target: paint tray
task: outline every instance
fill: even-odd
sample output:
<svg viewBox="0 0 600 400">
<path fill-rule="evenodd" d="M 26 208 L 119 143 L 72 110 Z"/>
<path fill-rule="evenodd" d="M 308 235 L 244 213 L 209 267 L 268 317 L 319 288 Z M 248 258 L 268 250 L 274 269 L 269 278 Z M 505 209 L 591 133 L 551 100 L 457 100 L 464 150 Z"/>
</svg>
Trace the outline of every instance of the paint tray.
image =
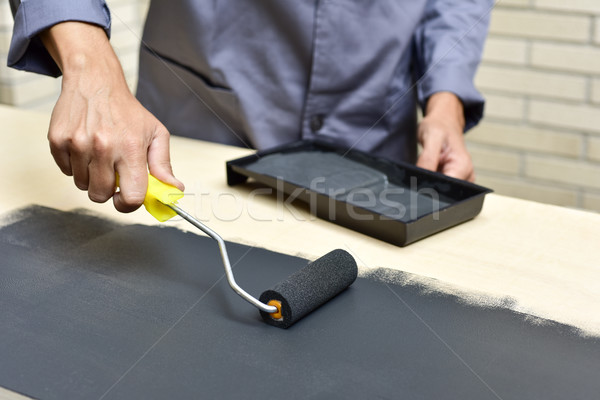
<svg viewBox="0 0 600 400">
<path fill-rule="evenodd" d="M 299 200 L 307 203 L 311 213 L 318 217 L 399 246 L 404 246 L 473 218 L 481 211 L 485 194 L 490 193 L 490 189 L 423 169 L 407 163 L 393 162 L 355 150 L 347 151 L 324 141 L 303 140 L 257 153 L 227 162 L 227 181 L 230 186 L 245 183 L 248 178 L 267 186 L 280 193 L 277 201 L 287 200 L 286 207 L 293 201 Z"/>
</svg>

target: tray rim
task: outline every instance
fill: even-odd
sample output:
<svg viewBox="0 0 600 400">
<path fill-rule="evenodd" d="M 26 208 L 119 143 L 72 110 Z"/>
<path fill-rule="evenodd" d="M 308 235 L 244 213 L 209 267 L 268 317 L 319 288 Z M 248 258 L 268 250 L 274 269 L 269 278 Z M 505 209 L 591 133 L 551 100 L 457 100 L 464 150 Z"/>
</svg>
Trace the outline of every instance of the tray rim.
<svg viewBox="0 0 600 400">
<path fill-rule="evenodd" d="M 435 229 L 428 233 L 409 240 L 399 241 L 386 239 L 368 234 L 367 235 L 378 238 L 397 245 L 403 246 L 465 222 L 476 217 L 481 211 L 486 194 L 493 193 L 492 189 L 467 181 L 447 176 L 441 173 L 424 169 L 412 164 L 400 161 L 393 161 L 386 158 L 375 156 L 360 150 L 348 150 L 347 154 L 358 154 L 376 162 L 383 162 L 407 171 L 409 177 L 418 174 L 423 175 L 437 182 L 457 185 L 474 193 L 462 199 L 458 199 L 443 207 L 431 211 L 416 218 L 405 221 L 382 214 L 372 210 L 336 199 L 324 193 L 316 192 L 307 187 L 293 183 L 274 175 L 262 174 L 249 170 L 245 166 L 265 156 L 280 153 L 298 152 L 303 150 L 312 151 L 345 152 L 345 148 L 323 140 L 305 139 L 258 151 L 250 155 L 227 161 L 226 165 L 228 186 L 232 186 L 245 182 L 249 177 L 276 190 L 273 186 L 259 177 L 263 176 L 271 180 L 280 180 L 295 188 L 299 188 L 311 193 L 346 204 L 364 213 L 372 215 L 379 220 L 392 222 L 403 226 L 405 230 L 404 236 L 409 236 L 409 229 L 431 217 L 432 214 L 467 205 L 464 203 L 472 203 L 476 211 L 467 218 L 458 221 L 440 229 Z M 323 218 L 316 213 L 318 217 L 339 225 L 364 233 L 361 229 L 342 223 L 337 219 Z M 371 168 L 378 169 L 371 165 L 367 165 Z M 353 161 L 360 162 L 350 157 Z"/>
</svg>

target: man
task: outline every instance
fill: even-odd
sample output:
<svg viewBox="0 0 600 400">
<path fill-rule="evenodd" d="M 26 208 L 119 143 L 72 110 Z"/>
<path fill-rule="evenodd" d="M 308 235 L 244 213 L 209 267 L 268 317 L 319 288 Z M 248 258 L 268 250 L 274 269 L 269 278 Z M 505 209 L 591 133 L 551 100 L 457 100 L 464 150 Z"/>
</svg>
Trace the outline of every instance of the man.
<svg viewBox="0 0 600 400">
<path fill-rule="evenodd" d="M 348 148 L 358 149 L 394 160 L 403 160 L 459 178 L 474 180 L 473 167 L 464 143 L 463 132 L 476 124 L 483 115 L 483 99 L 471 83 L 480 59 L 493 0 L 267 0 L 181 1 L 155 0 L 151 4 L 142 41 L 137 99 L 127 89 L 120 65 L 108 41 L 111 17 L 104 0 L 22 0 L 16 11 L 14 32 L 8 62 L 13 67 L 56 76 L 63 74 L 62 92 L 52 115 L 48 136 L 53 157 L 65 175 L 72 175 L 78 188 L 88 191 L 91 201 L 104 202 L 113 197 L 115 208 L 125 213 L 137 209 L 144 199 L 148 171 L 161 180 L 184 189 L 171 171 L 168 142 L 169 133 L 261 149 L 303 138 L 327 137 Z M 417 128 L 416 115 L 417 102 L 425 112 L 423 120 Z M 115 193 L 115 171 L 120 177 L 120 192 Z M 424 146 L 417 162 L 417 140 Z"/>
</svg>

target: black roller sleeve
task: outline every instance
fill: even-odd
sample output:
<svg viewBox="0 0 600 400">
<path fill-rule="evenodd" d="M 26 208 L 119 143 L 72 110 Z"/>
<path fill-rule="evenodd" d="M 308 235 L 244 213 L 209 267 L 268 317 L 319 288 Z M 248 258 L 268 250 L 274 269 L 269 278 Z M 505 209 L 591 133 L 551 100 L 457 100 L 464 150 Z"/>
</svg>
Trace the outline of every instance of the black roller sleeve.
<svg viewBox="0 0 600 400">
<path fill-rule="evenodd" d="M 262 293 L 260 297 L 260 302 L 267 303 L 271 300 L 277 300 L 281 302 L 282 319 L 278 320 L 274 319 L 271 314 L 261 311 L 262 316 L 266 323 L 283 328 L 287 328 L 308 314 L 334 297 L 353 283 L 357 276 L 357 265 L 353 257 L 347 251 L 336 249 L 309 264 L 272 288 Z"/>
</svg>

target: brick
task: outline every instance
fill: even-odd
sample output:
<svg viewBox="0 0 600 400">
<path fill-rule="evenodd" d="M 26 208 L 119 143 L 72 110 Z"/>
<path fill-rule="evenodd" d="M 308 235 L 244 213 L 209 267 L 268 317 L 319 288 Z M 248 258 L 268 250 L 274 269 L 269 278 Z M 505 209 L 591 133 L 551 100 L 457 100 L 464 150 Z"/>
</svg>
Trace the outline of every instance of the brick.
<svg viewBox="0 0 600 400">
<path fill-rule="evenodd" d="M 135 94 L 138 81 L 138 78 L 137 73 L 133 75 L 126 76 L 126 82 L 129 89 L 133 94 L 134 92 Z"/>
<path fill-rule="evenodd" d="M 587 146 L 587 155 L 588 159 L 589 159 L 600 162 L 600 138 L 589 138 Z"/>
<path fill-rule="evenodd" d="M 140 14 L 143 20 L 145 20 L 148 13 L 150 2 L 150 0 L 141 0 L 140 9 Z"/>
<path fill-rule="evenodd" d="M 582 135 L 566 133 L 553 132 L 546 129 L 540 129 L 527 126 L 519 126 L 507 124 L 484 122 L 477 127 L 466 136 L 468 142 L 478 143 L 504 147 L 512 149 L 544 153 L 572 157 L 577 157 L 580 155 L 583 141 Z"/>
<path fill-rule="evenodd" d="M 589 46 L 577 46 L 561 44 L 547 43 L 536 43 L 532 44 L 531 62 L 534 67 L 558 69 L 568 71 L 596 74 L 600 73 L 600 49 Z"/>
<path fill-rule="evenodd" d="M 503 8 L 504 6 L 519 7 L 526 8 L 530 6 L 530 0 L 502 0 L 501 5 Z"/>
<path fill-rule="evenodd" d="M 0 85 L 0 98 L 12 105 L 19 106 L 36 101 L 42 98 L 56 95 L 57 97 L 60 90 L 60 80 L 48 77 L 38 76 L 34 79 L 18 85 L 8 85 L 4 84 Z"/>
<path fill-rule="evenodd" d="M 8 31 L 4 32 L 0 32 L 0 54 L 4 57 L 8 56 L 7 55 L 9 50 L 12 33 Z"/>
<path fill-rule="evenodd" d="M 10 8 L 8 1 L 2 1 L 0 4 L 0 29 L 5 32 L 12 30 L 13 22 L 12 14 Z"/>
<path fill-rule="evenodd" d="M 535 7 L 539 9 L 544 9 L 557 10 L 571 12 L 589 13 L 596 14 L 600 14 L 600 2 L 597 0 L 571 0 L 567 1 L 563 0 L 535 0 L 534 3 Z"/>
<path fill-rule="evenodd" d="M 21 70 L 17 70 L 13 68 L 9 68 L 6 64 L 6 56 L 0 56 L 0 84 L 11 85 L 19 85 L 39 78 L 39 75 L 35 75 L 31 73 Z"/>
<path fill-rule="evenodd" d="M 57 100 L 57 96 L 50 96 L 45 98 L 39 99 L 31 103 L 24 104 L 20 106 L 21 108 L 33 111 L 43 112 L 48 113 L 52 112 Z"/>
<path fill-rule="evenodd" d="M 527 43 L 525 40 L 490 37 L 486 42 L 483 57 L 483 61 L 521 65 L 527 64 Z"/>
<path fill-rule="evenodd" d="M 597 106 L 567 104 L 537 100 L 531 100 L 529 107 L 529 121 L 548 126 L 553 126 L 581 130 L 596 134 L 600 134 L 600 112 Z"/>
<path fill-rule="evenodd" d="M 475 81 L 477 86 L 483 89 L 490 89 L 503 92 L 542 96 L 547 97 L 570 100 L 577 100 L 584 101 L 586 94 L 586 79 L 582 77 L 578 77 L 562 74 L 534 71 L 526 69 L 505 66 L 501 67 L 496 66 L 482 65 L 479 69 Z"/>
<path fill-rule="evenodd" d="M 577 195 L 575 191 L 561 188 L 557 188 L 555 184 L 549 185 L 541 185 L 532 181 L 513 178 L 504 178 L 486 174 L 476 171 L 476 183 L 492 189 L 498 194 L 562 206 L 569 206 L 573 207 L 577 205 Z"/>
<path fill-rule="evenodd" d="M 520 167 L 520 158 L 518 154 L 500 150 L 492 149 L 491 148 L 475 144 L 469 144 L 468 149 L 473 161 L 475 167 L 477 171 L 482 170 L 497 172 L 512 175 L 517 175 Z"/>
<path fill-rule="evenodd" d="M 490 28 L 490 33 L 515 36 L 529 38 L 552 39 L 559 41 L 566 41 L 585 42 L 589 40 L 589 35 L 591 27 L 591 21 L 587 16 L 571 15 L 525 10 L 513 9 L 501 9 L 497 8 L 492 13 Z"/>
<path fill-rule="evenodd" d="M 583 208 L 594 211 L 600 212 L 600 194 L 590 194 L 586 193 L 583 197 Z"/>
<path fill-rule="evenodd" d="M 113 26 L 120 29 L 121 26 L 125 25 L 126 27 L 130 27 L 134 29 L 139 29 L 140 21 L 140 17 L 139 6 L 134 2 L 117 2 L 108 0 L 107 3 L 110 9 L 112 17 L 112 22 Z"/>
<path fill-rule="evenodd" d="M 523 120 L 525 103 L 524 99 L 519 97 L 485 93 L 485 91 L 483 91 L 485 99 L 486 99 L 485 112 L 486 117 L 498 118 L 506 120 L 519 121 Z"/>
<path fill-rule="evenodd" d="M 141 35 L 137 33 L 132 32 L 126 28 L 121 30 L 113 30 L 110 41 L 112 45 L 115 49 L 126 50 L 132 50 L 137 51 L 140 45 L 141 39 Z"/>
<path fill-rule="evenodd" d="M 600 189 L 600 164 L 593 164 L 580 161 L 576 161 L 528 155 L 526 157 L 526 166 L 525 170 L 528 177 L 543 179 L 545 180 L 589 188 Z"/>
<path fill-rule="evenodd" d="M 600 79 L 598 78 L 597 78 L 592 80 L 591 101 L 595 103 L 600 103 Z"/>
<path fill-rule="evenodd" d="M 123 52 L 119 51 L 115 51 L 118 57 L 122 67 L 125 72 L 130 73 L 136 73 L 139 59 L 137 51 L 127 51 Z"/>
</svg>

